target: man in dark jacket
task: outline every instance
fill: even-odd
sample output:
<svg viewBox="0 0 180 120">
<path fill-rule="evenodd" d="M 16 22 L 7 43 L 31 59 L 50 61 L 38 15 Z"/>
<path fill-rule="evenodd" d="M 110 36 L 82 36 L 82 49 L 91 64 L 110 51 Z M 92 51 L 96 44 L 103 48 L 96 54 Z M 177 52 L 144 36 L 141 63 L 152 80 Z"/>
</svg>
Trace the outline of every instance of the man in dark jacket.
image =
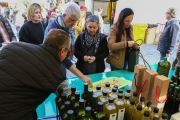
<svg viewBox="0 0 180 120">
<path fill-rule="evenodd" d="M 38 106 L 52 93 L 56 90 L 59 84 L 66 80 L 66 75 L 64 69 L 60 65 L 67 55 L 69 49 L 71 44 L 70 37 L 67 33 L 62 30 L 55 29 L 50 31 L 47 35 L 45 39 L 44 44 L 39 45 L 35 45 L 27 43 L 21 42 L 13 42 L 2 49 L 0 53 L 0 120 L 32 120 L 32 112 L 35 111 Z"/>
<path fill-rule="evenodd" d="M 180 25 L 179 27 L 179 22 L 175 19 L 177 15 L 177 10 L 174 8 L 169 8 L 169 9 L 166 13 L 166 20 L 167 18 L 168 22 L 166 22 L 166 25 L 163 31 L 160 36 L 157 50 L 160 51 L 161 57 L 160 59 L 163 59 L 163 57 L 167 57 L 169 61 L 170 55 L 170 53 L 171 55 L 173 51 L 177 40 L 179 35 Z"/>
<path fill-rule="evenodd" d="M 3 44 L 8 44 L 12 41 L 17 41 L 12 29 L 10 23 L 9 22 L 6 18 L 1 15 L 0 16 L 0 46 L 1 48 Z"/>
</svg>

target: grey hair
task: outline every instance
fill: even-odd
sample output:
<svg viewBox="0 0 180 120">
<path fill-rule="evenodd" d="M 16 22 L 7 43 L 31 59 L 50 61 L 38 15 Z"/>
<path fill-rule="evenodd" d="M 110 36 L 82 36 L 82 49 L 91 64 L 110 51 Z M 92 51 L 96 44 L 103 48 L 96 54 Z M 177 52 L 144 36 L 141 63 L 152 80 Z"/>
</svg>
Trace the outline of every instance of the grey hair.
<svg viewBox="0 0 180 120">
<path fill-rule="evenodd" d="M 63 14 L 65 14 L 69 17 L 73 15 L 78 19 L 81 17 L 81 14 L 79 6 L 75 3 L 73 2 L 69 2 L 67 3 L 66 3 L 63 10 Z"/>
<path fill-rule="evenodd" d="M 44 42 L 44 44 L 48 45 L 56 49 L 57 52 L 63 48 L 65 48 L 69 49 L 71 41 L 70 39 L 70 35 L 66 32 L 64 30 L 58 29 L 51 29 L 46 36 Z"/>
<path fill-rule="evenodd" d="M 98 15 L 97 17 L 93 17 L 87 18 L 86 22 L 86 26 L 89 22 L 96 22 L 98 26 L 98 32 L 100 29 L 99 20 Z M 95 16 L 95 15 L 94 14 L 94 16 Z"/>
<path fill-rule="evenodd" d="M 178 14 L 178 10 L 175 8 L 172 7 L 168 9 L 171 10 L 169 12 L 173 18 L 176 18 Z"/>
</svg>

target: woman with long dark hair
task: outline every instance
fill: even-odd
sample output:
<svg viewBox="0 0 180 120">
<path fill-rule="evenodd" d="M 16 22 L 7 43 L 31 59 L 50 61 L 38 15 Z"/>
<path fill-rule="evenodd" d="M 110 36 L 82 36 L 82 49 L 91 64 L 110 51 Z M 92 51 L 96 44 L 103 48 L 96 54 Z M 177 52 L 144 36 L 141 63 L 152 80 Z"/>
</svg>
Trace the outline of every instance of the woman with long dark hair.
<svg viewBox="0 0 180 120">
<path fill-rule="evenodd" d="M 108 37 L 108 47 L 110 51 L 110 53 L 108 57 L 107 58 L 106 62 L 110 64 L 112 72 L 114 70 L 127 69 L 128 61 L 128 55 L 130 47 L 132 47 L 136 50 L 140 48 L 133 46 L 135 45 L 134 42 L 133 31 L 133 27 L 131 24 L 131 23 L 133 19 L 134 14 L 133 10 L 129 8 L 126 8 L 122 10 L 119 15 L 118 20 L 116 23 L 111 26 Z"/>
</svg>

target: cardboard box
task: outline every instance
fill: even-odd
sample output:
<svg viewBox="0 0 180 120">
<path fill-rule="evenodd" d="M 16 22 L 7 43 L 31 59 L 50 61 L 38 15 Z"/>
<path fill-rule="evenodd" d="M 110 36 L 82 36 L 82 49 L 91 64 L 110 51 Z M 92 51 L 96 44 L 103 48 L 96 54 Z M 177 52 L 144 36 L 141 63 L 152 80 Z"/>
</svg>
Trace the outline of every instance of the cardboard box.
<svg viewBox="0 0 180 120">
<path fill-rule="evenodd" d="M 143 83 L 144 83 L 146 79 L 147 79 L 147 80 L 143 88 L 141 93 L 141 97 L 144 97 L 145 99 L 145 104 L 149 101 L 151 101 L 151 98 L 153 91 L 154 84 L 155 78 L 158 74 L 158 73 L 152 70 L 148 70 L 148 69 L 144 72 Z"/>
<path fill-rule="evenodd" d="M 152 110 L 154 107 L 158 107 L 159 109 L 159 116 L 162 116 L 162 114 L 164 106 L 165 103 L 163 103 L 165 100 L 167 96 L 167 93 L 169 85 L 170 79 L 162 75 L 159 75 L 155 77 L 154 85 L 153 90 L 153 92 L 151 100 L 152 106 Z M 156 97 L 156 87 L 158 84 L 157 91 L 157 100 Z M 159 99 L 159 103 L 158 101 Z"/>
<path fill-rule="evenodd" d="M 133 92 L 137 92 L 138 93 L 138 97 L 137 95 L 138 99 L 140 96 L 140 90 L 142 86 L 143 82 L 143 79 L 144 73 L 147 68 L 143 65 L 138 64 L 138 65 L 135 66 L 134 71 L 134 75 L 132 85 L 131 96 L 133 96 Z M 135 78 L 136 80 L 136 85 L 135 82 Z"/>
</svg>

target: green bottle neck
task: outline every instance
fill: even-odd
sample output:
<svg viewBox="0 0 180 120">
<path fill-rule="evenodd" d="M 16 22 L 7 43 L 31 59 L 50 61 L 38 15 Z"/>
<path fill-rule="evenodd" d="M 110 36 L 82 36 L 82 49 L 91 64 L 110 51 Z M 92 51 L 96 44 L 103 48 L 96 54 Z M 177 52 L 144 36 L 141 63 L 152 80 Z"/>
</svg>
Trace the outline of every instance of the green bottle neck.
<svg viewBox="0 0 180 120">
<path fill-rule="evenodd" d="M 84 93 L 86 93 L 87 95 L 88 91 L 88 85 L 86 86 L 84 86 Z"/>
<path fill-rule="evenodd" d="M 89 110 L 86 115 L 87 115 L 86 118 L 91 118 L 91 112 Z"/>
<path fill-rule="evenodd" d="M 72 95 L 76 96 L 75 95 L 75 91 L 72 91 Z"/>
<path fill-rule="evenodd" d="M 103 106 L 98 106 L 98 112 L 103 112 Z"/>
<path fill-rule="evenodd" d="M 179 67 L 177 65 L 175 73 L 177 75 L 179 75 Z"/>
<path fill-rule="evenodd" d="M 88 100 L 92 100 L 93 98 L 93 94 L 88 94 Z"/>
<path fill-rule="evenodd" d="M 79 109 L 84 109 L 84 102 L 83 104 L 79 104 Z"/>
</svg>

